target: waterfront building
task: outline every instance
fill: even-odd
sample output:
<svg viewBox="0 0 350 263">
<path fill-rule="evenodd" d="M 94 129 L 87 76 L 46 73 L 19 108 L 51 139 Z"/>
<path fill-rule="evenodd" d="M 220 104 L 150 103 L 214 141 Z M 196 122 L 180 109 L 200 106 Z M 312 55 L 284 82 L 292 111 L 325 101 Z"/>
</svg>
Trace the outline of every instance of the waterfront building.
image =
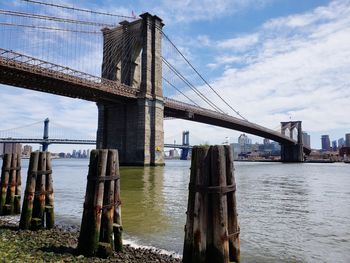
<svg viewBox="0 0 350 263">
<path fill-rule="evenodd" d="M 233 150 L 233 156 L 234 160 L 240 159 L 239 158 L 240 153 L 241 155 L 241 148 L 239 143 L 232 143 L 230 144 L 231 148 L 232 152 Z"/>
<path fill-rule="evenodd" d="M 344 138 L 339 138 L 338 141 L 338 148 L 341 148 L 345 146 L 345 142 Z"/>
<path fill-rule="evenodd" d="M 252 140 L 245 134 L 241 134 L 238 139 L 238 144 L 239 144 L 241 149 L 240 150 L 241 153 L 247 153 L 252 152 Z"/>
<path fill-rule="evenodd" d="M 346 133 L 348 134 L 345 134 L 345 145 L 346 147 L 350 147 L 350 133 Z"/>
<path fill-rule="evenodd" d="M 310 136 L 308 133 L 304 132 L 302 132 L 302 136 L 303 144 L 306 146 L 311 147 L 311 143 Z"/>
<path fill-rule="evenodd" d="M 322 135 L 321 138 L 322 151 L 330 151 L 330 140 L 329 135 Z"/>
</svg>

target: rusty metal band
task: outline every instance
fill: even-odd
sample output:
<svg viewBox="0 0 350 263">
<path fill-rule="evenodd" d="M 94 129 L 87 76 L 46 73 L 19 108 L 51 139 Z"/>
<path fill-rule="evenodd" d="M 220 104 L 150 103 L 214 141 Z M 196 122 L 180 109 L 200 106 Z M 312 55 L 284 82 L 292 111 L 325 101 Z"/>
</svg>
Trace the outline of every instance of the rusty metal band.
<svg viewBox="0 0 350 263">
<path fill-rule="evenodd" d="M 36 192 L 30 191 L 25 191 L 25 195 L 30 194 L 34 194 L 32 195 L 37 196 L 45 194 L 45 195 L 47 194 L 51 194 L 54 192 L 52 191 L 34 191 Z"/>
<path fill-rule="evenodd" d="M 122 204 L 120 200 L 118 200 L 114 202 L 106 205 L 101 206 L 97 205 L 98 206 L 93 206 L 94 210 L 99 211 L 105 210 L 106 209 L 120 206 Z M 86 207 L 87 209 L 92 207 L 90 206 L 85 203 L 84 204 L 84 210 Z"/>
<path fill-rule="evenodd" d="M 238 236 L 240 234 L 240 230 L 239 230 L 235 232 L 227 235 L 227 238 L 232 238 Z"/>
<path fill-rule="evenodd" d="M 38 171 L 32 171 L 31 174 L 34 175 L 47 175 L 52 173 L 52 170 L 40 170 Z"/>
<path fill-rule="evenodd" d="M 233 184 L 225 186 L 209 186 L 199 185 L 189 184 L 189 190 L 191 191 L 203 193 L 214 194 L 226 194 L 230 192 L 235 192 L 236 190 L 236 184 Z"/>
<path fill-rule="evenodd" d="M 101 208 L 101 210 L 112 208 L 117 206 L 117 207 L 121 205 L 121 201 L 119 200 L 118 200 L 114 202 L 106 205 L 103 205 Z"/>
<path fill-rule="evenodd" d="M 119 180 L 120 178 L 120 176 L 118 175 L 114 175 L 116 176 L 107 176 L 97 177 L 93 177 L 87 176 L 87 180 L 92 181 L 97 181 L 99 182 L 106 181 Z"/>
<path fill-rule="evenodd" d="M 5 168 L 3 166 L 2 171 L 6 172 L 7 170 L 7 172 L 15 170 L 17 171 L 21 170 L 21 166 L 17 167 L 13 167 Z"/>
</svg>

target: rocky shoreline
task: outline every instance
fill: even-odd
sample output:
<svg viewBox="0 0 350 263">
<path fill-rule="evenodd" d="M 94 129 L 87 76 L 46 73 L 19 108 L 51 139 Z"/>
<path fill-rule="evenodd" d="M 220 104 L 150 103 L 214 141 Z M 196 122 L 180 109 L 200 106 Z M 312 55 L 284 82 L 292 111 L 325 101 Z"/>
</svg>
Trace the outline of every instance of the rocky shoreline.
<svg viewBox="0 0 350 263">
<path fill-rule="evenodd" d="M 128 245 L 124 245 L 124 251 L 120 253 L 114 253 L 111 257 L 104 259 L 93 257 L 88 258 L 78 254 L 76 249 L 79 232 L 73 228 L 57 226 L 50 230 L 28 231 L 18 230 L 18 218 L 9 216 L 0 217 L 0 259 L 4 262 L 114 262 L 133 263 L 160 262 L 164 263 L 173 262 L 180 262 L 182 260 L 171 255 L 160 254 L 151 249 L 135 248 Z"/>
</svg>

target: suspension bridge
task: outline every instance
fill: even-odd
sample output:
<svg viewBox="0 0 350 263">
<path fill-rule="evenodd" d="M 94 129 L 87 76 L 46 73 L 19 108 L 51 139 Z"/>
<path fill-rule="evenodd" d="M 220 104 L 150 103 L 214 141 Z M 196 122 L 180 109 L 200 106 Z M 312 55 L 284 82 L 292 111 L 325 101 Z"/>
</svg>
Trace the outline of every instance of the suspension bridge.
<svg viewBox="0 0 350 263">
<path fill-rule="evenodd" d="M 303 145 L 301 121 L 281 122 L 281 130 L 278 132 L 249 121 L 245 118 L 218 92 L 194 66 L 183 52 L 163 30 L 164 24 L 159 17 L 144 12 L 139 18 L 38 1 L 30 0 L 23 0 L 17 5 L 8 4 L 8 8 L 0 10 L 0 32 L 3 36 L 0 40 L 0 83 L 17 87 L 96 102 L 98 109 L 98 126 L 96 140 L 96 148 L 118 148 L 121 164 L 156 165 L 164 163 L 163 154 L 164 142 L 163 125 L 164 117 L 173 117 L 217 126 L 248 133 L 273 140 L 281 144 L 281 160 L 287 162 L 301 162 L 304 158 L 304 153 L 309 153 L 311 149 Z M 297 137 L 292 137 L 297 130 Z"/>
<path fill-rule="evenodd" d="M 96 145 L 96 140 L 90 136 L 91 138 L 85 134 L 62 125 L 50 122 L 49 118 L 47 118 L 42 122 L 40 121 L 18 127 L 8 129 L 4 130 L 0 130 L 0 144 L 12 144 L 16 143 L 23 144 L 38 144 L 42 145 L 42 150 L 47 152 L 49 145 L 54 144 Z M 181 149 L 181 159 L 186 161 L 190 150 L 192 147 L 189 143 L 189 131 L 184 131 L 182 134 L 182 144 L 176 144 L 176 140 L 173 144 L 169 143 L 164 143 L 164 148 L 173 148 Z"/>
</svg>

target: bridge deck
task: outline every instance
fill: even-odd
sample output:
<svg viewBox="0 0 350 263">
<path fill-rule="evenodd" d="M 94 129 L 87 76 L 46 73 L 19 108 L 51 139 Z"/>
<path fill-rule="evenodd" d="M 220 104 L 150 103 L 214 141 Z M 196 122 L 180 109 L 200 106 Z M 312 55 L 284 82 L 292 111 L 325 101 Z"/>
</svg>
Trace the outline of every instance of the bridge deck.
<svg viewBox="0 0 350 263">
<path fill-rule="evenodd" d="M 83 99 L 91 101 L 99 101 L 103 100 L 114 101 L 119 101 L 122 99 L 137 99 L 137 89 L 125 85 L 115 81 L 104 79 L 58 65 L 41 60 L 8 50 L 0 48 L 0 83 L 24 88 L 34 90 L 70 97 Z M 226 128 L 240 131 L 270 139 L 283 144 L 295 144 L 296 141 L 275 131 L 271 130 L 259 125 L 224 114 L 213 111 L 167 98 L 164 98 L 164 113 L 165 117 L 174 117 L 213 125 Z M 310 152 L 310 148 L 304 146 L 304 152 Z"/>
<path fill-rule="evenodd" d="M 112 100 L 124 98 L 136 98 L 136 89 L 117 82 L 101 78 L 88 74 L 65 67 L 38 59 L 5 49 L 0 49 L 0 83 L 54 94 L 93 101 L 104 100 Z"/>
</svg>

